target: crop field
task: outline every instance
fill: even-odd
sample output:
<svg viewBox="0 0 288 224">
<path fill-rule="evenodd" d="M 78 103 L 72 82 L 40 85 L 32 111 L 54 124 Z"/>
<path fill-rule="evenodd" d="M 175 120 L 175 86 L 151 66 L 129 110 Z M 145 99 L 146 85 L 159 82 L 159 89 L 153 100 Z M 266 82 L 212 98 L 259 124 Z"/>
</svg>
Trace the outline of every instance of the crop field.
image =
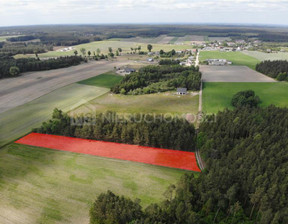
<svg viewBox="0 0 288 224">
<path fill-rule="evenodd" d="M 231 101 L 234 94 L 240 91 L 249 90 L 254 90 L 257 96 L 259 96 L 261 101 L 260 106 L 262 107 L 266 107 L 272 104 L 281 107 L 288 107 L 287 93 L 288 89 L 288 83 L 281 82 L 267 83 L 222 83 L 210 82 L 208 83 L 204 83 L 203 94 L 203 111 L 209 113 L 216 113 L 225 109 L 228 108 L 232 109 Z"/>
<path fill-rule="evenodd" d="M 267 53 L 256 51 L 243 51 L 243 53 L 247 55 L 255 58 L 261 61 L 270 60 L 288 60 L 288 52 L 269 53 Z"/>
<path fill-rule="evenodd" d="M 170 184 L 175 184 L 183 174 L 189 172 L 182 170 L 124 161 L 68 152 L 22 145 L 16 144 L 11 144 L 0 150 L 0 193 L 1 197 L 0 210 L 0 223 L 18 223 L 22 224 L 39 223 L 89 223 L 89 209 L 92 203 L 100 193 L 110 190 L 119 195 L 125 195 L 133 199 L 137 198 L 141 199 L 141 205 L 145 207 L 149 204 L 159 202 L 165 199 L 163 194 Z"/>
<path fill-rule="evenodd" d="M 226 59 L 232 62 L 234 66 L 235 65 L 243 65 L 247 66 L 252 69 L 255 70 L 255 65 L 261 61 L 251 56 L 249 56 L 240 52 L 229 52 L 211 51 L 201 51 L 199 56 L 199 60 L 202 61 L 209 59 Z"/>
<path fill-rule="evenodd" d="M 206 82 L 275 82 L 275 80 L 267 76 L 255 71 L 245 66 L 217 66 L 201 65 L 200 68 L 201 73 L 202 71 L 203 77 L 203 81 Z"/>
<path fill-rule="evenodd" d="M 108 72 L 85 80 L 78 82 L 78 84 L 90 85 L 95 86 L 109 88 L 113 87 L 116 84 L 120 82 L 123 78 L 123 76 L 118 75 L 112 72 Z"/>
<path fill-rule="evenodd" d="M 1 114 L 0 119 L 0 146 L 4 145 L 17 138 L 31 131 L 31 129 L 39 126 L 44 121 L 50 118 L 54 108 L 56 107 L 65 111 L 69 111 L 74 108 L 78 107 L 83 104 L 95 98 L 108 92 L 110 90 L 106 88 L 85 85 L 75 84 L 70 85 L 66 86 L 34 100 L 30 102 L 17 107 L 7 111 Z"/>
<path fill-rule="evenodd" d="M 99 113 L 104 112 L 108 110 L 113 111 L 120 113 L 152 113 L 163 114 L 167 113 L 180 115 L 189 113 L 196 114 L 198 113 L 198 109 L 199 99 L 198 95 L 193 96 L 191 95 L 181 96 L 173 95 L 176 93 L 169 92 L 167 93 L 151 94 L 134 96 L 132 95 L 120 95 L 112 94 L 108 93 L 104 95 L 92 100 L 85 105 L 81 106 L 72 112 L 71 114 L 83 114 L 91 112 L 91 108 Z"/>
</svg>

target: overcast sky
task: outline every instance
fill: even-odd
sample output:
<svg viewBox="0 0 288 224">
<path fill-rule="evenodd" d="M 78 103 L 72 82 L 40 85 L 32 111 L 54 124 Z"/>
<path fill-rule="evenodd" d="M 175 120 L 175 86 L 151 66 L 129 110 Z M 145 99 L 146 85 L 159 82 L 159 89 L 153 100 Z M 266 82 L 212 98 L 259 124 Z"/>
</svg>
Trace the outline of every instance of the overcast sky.
<svg viewBox="0 0 288 224">
<path fill-rule="evenodd" d="M 0 0 L 0 26 L 23 25 L 46 24 L 80 24 L 115 23 L 223 23 L 260 24 L 271 24 L 288 25 L 288 0 L 186 0 Z"/>
</svg>

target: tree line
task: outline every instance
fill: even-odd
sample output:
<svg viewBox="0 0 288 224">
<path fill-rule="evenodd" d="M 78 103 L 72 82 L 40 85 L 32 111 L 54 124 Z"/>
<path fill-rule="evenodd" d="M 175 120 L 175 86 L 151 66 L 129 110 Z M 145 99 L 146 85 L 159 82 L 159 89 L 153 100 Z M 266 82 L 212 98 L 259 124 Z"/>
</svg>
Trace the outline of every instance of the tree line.
<svg viewBox="0 0 288 224">
<path fill-rule="evenodd" d="M 62 110 L 55 109 L 52 116 L 52 119 L 47 122 L 44 122 L 41 127 L 33 130 L 34 132 L 67 136 L 106 141 L 113 142 L 139 145 L 153 147 L 187 151 L 193 151 L 195 146 L 195 127 L 183 118 L 171 117 L 162 115 L 134 114 L 128 117 L 124 117 L 113 112 L 109 112 L 96 114 L 92 118 L 88 116 L 82 115 L 75 117 L 71 117 L 61 111 Z"/>
<path fill-rule="evenodd" d="M 151 93 L 162 92 L 174 89 L 180 87 L 186 88 L 190 90 L 196 91 L 200 89 L 201 79 L 201 74 L 198 67 L 190 66 L 192 67 L 185 67 L 178 65 L 165 65 L 163 66 L 147 66 L 140 69 L 139 72 L 129 74 L 124 77 L 120 83 L 111 88 L 111 92 L 118 94 L 118 93 L 135 95 L 140 94 L 147 94 Z"/>
<path fill-rule="evenodd" d="M 256 69 L 257 71 L 266 75 L 272 78 L 274 78 L 278 80 L 279 81 L 288 81 L 288 61 L 284 60 L 279 60 L 273 61 L 267 60 L 269 61 L 264 61 L 256 65 Z"/>
<path fill-rule="evenodd" d="M 33 43 L 25 43 L 21 42 L 21 43 L 16 42 L 16 43 L 3 42 L 3 44 L 0 44 L 0 53 L 11 54 L 9 55 L 24 54 L 43 53 L 54 50 L 53 49 L 53 45 L 45 45 L 39 42 Z"/>
<path fill-rule="evenodd" d="M 10 77 L 14 77 L 20 74 L 20 73 L 32 71 L 39 71 L 55 69 L 67 67 L 80 64 L 80 63 L 84 61 L 84 58 L 77 56 L 69 56 L 56 58 L 46 59 L 48 60 L 43 60 L 32 58 L 22 58 L 16 59 L 10 56 L 3 55 L 1 56 L 0 54 L 0 78 Z"/>
<path fill-rule="evenodd" d="M 90 211 L 90 223 L 121 223 L 148 224 L 152 223 L 163 224 L 177 224 L 194 223 L 209 224 L 213 223 L 232 224 L 244 223 L 249 224 L 281 224 L 288 223 L 288 179 L 287 175 L 288 169 L 288 159 L 287 155 L 288 145 L 288 127 L 282 124 L 288 124 L 288 109 L 270 106 L 266 108 L 252 108 L 246 107 L 238 108 L 233 111 L 227 110 L 218 113 L 216 122 L 201 123 L 197 137 L 197 145 L 205 159 L 206 168 L 197 178 L 192 174 L 185 174 L 176 186 L 172 185 L 164 193 L 166 200 L 158 204 L 151 204 L 145 209 L 141 208 L 138 200 L 132 201 L 127 198 L 117 196 L 110 192 L 100 195 L 93 204 Z M 214 119 L 216 115 L 212 115 L 210 119 Z"/>
</svg>

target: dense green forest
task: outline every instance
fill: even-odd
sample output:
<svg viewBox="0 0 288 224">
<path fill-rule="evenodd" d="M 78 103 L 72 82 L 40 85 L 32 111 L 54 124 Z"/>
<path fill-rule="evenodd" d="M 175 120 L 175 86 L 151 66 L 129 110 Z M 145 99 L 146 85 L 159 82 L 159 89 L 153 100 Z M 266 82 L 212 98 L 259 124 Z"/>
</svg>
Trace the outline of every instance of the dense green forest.
<svg viewBox="0 0 288 224">
<path fill-rule="evenodd" d="M 37 71 L 48 70 L 67 67 L 79 64 L 85 60 L 84 58 L 77 56 L 73 56 L 61 57 L 53 59 L 43 60 L 31 58 L 26 58 L 14 59 L 13 57 L 4 55 L 0 56 L 0 78 L 10 77 L 14 77 L 20 74 L 21 73 L 31 71 Z"/>
<path fill-rule="evenodd" d="M 197 178 L 192 175 L 185 175 L 177 185 L 170 186 L 164 194 L 167 199 L 159 204 L 152 204 L 145 209 L 141 209 L 138 200 L 132 201 L 126 198 L 117 196 L 110 192 L 100 195 L 92 206 L 90 212 L 90 223 L 121 223 L 131 223 L 184 224 L 192 223 L 209 224 L 213 223 L 230 224 L 236 224 L 240 223 L 251 224 L 257 223 L 262 224 L 283 224 L 288 223 L 288 178 L 287 174 L 288 170 L 288 109 L 271 106 L 267 108 L 256 108 L 242 107 L 232 111 L 226 110 L 210 117 L 211 121 L 216 118 L 216 122 L 207 122 L 201 123 L 197 139 L 197 144 L 206 161 L 206 168 Z"/>
<path fill-rule="evenodd" d="M 114 142 L 140 145 L 144 146 L 157 147 L 169 149 L 189 151 L 193 151 L 195 147 L 195 127 L 183 118 L 174 117 L 170 117 L 162 115 L 136 114 L 131 114 L 131 116 L 122 116 L 112 112 L 101 113 L 94 116 L 88 116 L 82 115 L 75 117 L 70 117 L 65 113 L 57 109 L 55 109 L 51 120 L 43 123 L 41 127 L 33 130 L 34 132 L 59 135 L 89 139 L 100 140 Z"/>
<path fill-rule="evenodd" d="M 284 60 L 269 61 L 268 59 L 268 61 L 264 61 L 256 65 L 256 70 L 268 76 L 276 79 L 279 81 L 288 81 L 288 61 Z"/>
<path fill-rule="evenodd" d="M 198 67 L 190 66 L 192 67 L 185 67 L 178 65 L 165 65 L 161 66 L 147 66 L 140 69 L 139 72 L 133 73 L 124 77 L 120 83 L 113 87 L 112 87 L 111 91 L 115 93 L 138 95 L 139 94 L 146 94 L 166 91 L 173 90 L 178 87 L 185 87 L 189 90 L 195 91 L 200 89 L 201 79 L 201 74 Z"/>
</svg>

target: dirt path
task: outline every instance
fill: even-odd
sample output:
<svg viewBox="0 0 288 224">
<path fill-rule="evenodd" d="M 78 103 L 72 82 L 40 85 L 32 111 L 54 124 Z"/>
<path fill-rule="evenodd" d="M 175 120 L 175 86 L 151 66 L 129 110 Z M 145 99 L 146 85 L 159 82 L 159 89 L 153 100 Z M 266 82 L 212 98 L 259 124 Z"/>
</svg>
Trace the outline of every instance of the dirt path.
<svg viewBox="0 0 288 224">
<path fill-rule="evenodd" d="M 113 69 L 115 65 L 116 66 L 122 66 L 132 62 L 128 61 L 124 61 L 120 62 L 116 61 L 103 61 L 99 62 L 91 62 L 72 67 L 53 70 L 46 71 L 25 73 L 21 76 L 16 78 L 12 78 L 4 79 L 0 80 L 0 114 L 11 109 L 29 102 L 41 96 L 49 93 L 55 90 L 68 85 L 103 73 Z"/>
<path fill-rule="evenodd" d="M 201 157 L 199 150 L 197 149 L 195 152 L 196 157 L 199 167 L 201 171 L 205 169 L 204 163 Z"/>
</svg>

